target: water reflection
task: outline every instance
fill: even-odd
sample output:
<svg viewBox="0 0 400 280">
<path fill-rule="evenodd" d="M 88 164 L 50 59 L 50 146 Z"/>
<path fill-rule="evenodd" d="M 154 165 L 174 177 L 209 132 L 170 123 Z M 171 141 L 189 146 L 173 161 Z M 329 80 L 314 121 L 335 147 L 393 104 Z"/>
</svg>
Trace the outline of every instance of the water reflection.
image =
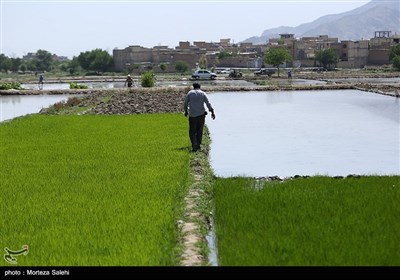
<svg viewBox="0 0 400 280">
<path fill-rule="evenodd" d="M 400 132 L 400 106 L 396 98 L 352 90 L 344 91 L 298 91 L 235 93 L 221 93 L 209 94 L 209 98 L 217 112 L 217 118 L 214 122 L 208 117 L 206 121 L 210 131 L 212 140 L 210 157 L 212 166 L 217 176 L 225 177 L 245 175 L 250 176 L 272 176 L 315 175 L 344 176 L 350 174 L 400 174 L 400 153 L 399 148 Z"/>
<path fill-rule="evenodd" d="M 71 95 L 26 95 L 20 96 L 16 95 L 14 96 L 0 96 L 0 122 L 14 118 L 20 116 L 33 113 L 37 113 L 43 108 L 48 107 L 53 104 L 62 101 L 67 100 Z"/>
</svg>

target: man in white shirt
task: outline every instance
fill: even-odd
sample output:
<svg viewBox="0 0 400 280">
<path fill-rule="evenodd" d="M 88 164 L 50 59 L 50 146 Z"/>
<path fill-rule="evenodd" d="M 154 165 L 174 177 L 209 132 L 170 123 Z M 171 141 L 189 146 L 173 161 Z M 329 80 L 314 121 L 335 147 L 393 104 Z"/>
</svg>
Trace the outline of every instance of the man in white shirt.
<svg viewBox="0 0 400 280">
<path fill-rule="evenodd" d="M 207 107 L 210 112 L 211 112 L 211 116 L 214 121 L 215 115 L 214 110 L 208 99 L 206 93 L 200 89 L 200 84 L 194 82 L 193 86 L 193 90 L 190 90 L 187 94 L 184 101 L 184 112 L 185 116 L 189 116 L 189 136 L 191 141 L 192 147 L 192 152 L 195 152 L 199 150 L 202 141 L 203 129 L 205 121 L 205 117 L 207 113 L 204 107 L 205 103 Z"/>
</svg>

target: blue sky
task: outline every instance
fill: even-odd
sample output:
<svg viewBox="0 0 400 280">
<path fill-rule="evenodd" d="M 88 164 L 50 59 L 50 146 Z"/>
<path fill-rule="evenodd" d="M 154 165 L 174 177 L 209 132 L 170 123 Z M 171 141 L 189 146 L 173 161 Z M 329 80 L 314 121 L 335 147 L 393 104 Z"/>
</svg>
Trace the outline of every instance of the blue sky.
<svg viewBox="0 0 400 280">
<path fill-rule="evenodd" d="M 173 48 L 178 45 L 180 41 L 196 41 L 219 42 L 219 38 L 229 38 L 234 42 L 239 42 L 253 36 L 259 36 L 266 29 L 282 26 L 295 26 L 312 21 L 322 16 L 348 11 L 366 4 L 369 0 L 332 0 L 252 1 L 206 1 L 202 0 L 172 1 L 165 0 L 153 1 L 72 1 L 0 0 L 1 31 L 0 42 L 0 52 L 11 57 L 20 57 L 29 52 L 34 52 L 39 49 L 43 49 L 53 53 L 71 58 L 82 52 L 98 48 L 106 50 L 111 54 L 114 48 L 124 48 L 130 45 L 140 45 L 146 47 L 151 47 L 159 45 L 166 45 Z"/>
</svg>

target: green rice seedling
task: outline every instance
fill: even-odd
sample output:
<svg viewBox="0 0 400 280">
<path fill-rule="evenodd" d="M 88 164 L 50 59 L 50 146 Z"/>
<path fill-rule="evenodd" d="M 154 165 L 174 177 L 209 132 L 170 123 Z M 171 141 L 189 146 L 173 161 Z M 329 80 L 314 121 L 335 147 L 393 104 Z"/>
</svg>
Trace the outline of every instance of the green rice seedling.
<svg viewBox="0 0 400 280">
<path fill-rule="evenodd" d="M 216 230 L 217 236 L 219 265 L 291 266 L 398 266 L 400 262 L 400 204 L 400 176 L 363 176 L 359 178 L 338 179 L 327 177 L 315 177 L 284 181 L 280 183 L 274 182 L 261 182 L 248 178 L 239 178 L 217 179 L 215 186 Z"/>
<path fill-rule="evenodd" d="M 0 165 L 2 217 L 0 221 L 1 247 L 16 250 L 25 245 L 29 245 L 29 254 L 18 256 L 18 265 L 27 266 L 140 266 L 175 265 L 179 263 L 177 244 L 178 231 L 176 221 L 182 213 L 182 202 L 188 185 L 189 171 L 189 146 L 187 134 L 187 124 L 180 114 L 154 114 L 148 115 L 113 116 L 56 116 L 30 115 L 0 125 Z M 2 265 L 11 265 L 3 260 Z"/>
<path fill-rule="evenodd" d="M 73 82 L 69 82 L 69 85 L 70 89 L 86 89 L 89 87 L 86 85 L 80 84 Z"/>
<path fill-rule="evenodd" d="M 9 83 L 0 83 L 0 90 L 8 90 L 12 89 L 21 90 L 22 88 L 20 83 L 18 82 L 11 82 Z"/>
</svg>

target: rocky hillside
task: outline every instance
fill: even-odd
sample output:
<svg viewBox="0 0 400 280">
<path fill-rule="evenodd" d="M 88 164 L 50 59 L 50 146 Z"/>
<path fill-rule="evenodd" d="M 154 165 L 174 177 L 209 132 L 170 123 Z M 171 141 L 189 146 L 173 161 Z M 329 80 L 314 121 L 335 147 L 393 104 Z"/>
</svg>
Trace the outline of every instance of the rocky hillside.
<svg viewBox="0 0 400 280">
<path fill-rule="evenodd" d="M 373 37 L 375 31 L 392 31 L 392 34 L 400 34 L 400 4 L 399 0 L 391 1 L 384 1 L 374 0 L 356 9 L 343 13 L 332 15 L 323 16 L 312 22 L 303 24 L 296 27 L 283 26 L 266 30 L 259 36 L 252 36 L 242 42 L 251 42 L 255 44 L 261 44 L 267 42 L 269 38 L 278 38 L 279 34 L 286 33 L 294 34 L 296 37 L 300 37 L 324 35 L 342 40 L 352 40 L 369 39 Z"/>
</svg>

